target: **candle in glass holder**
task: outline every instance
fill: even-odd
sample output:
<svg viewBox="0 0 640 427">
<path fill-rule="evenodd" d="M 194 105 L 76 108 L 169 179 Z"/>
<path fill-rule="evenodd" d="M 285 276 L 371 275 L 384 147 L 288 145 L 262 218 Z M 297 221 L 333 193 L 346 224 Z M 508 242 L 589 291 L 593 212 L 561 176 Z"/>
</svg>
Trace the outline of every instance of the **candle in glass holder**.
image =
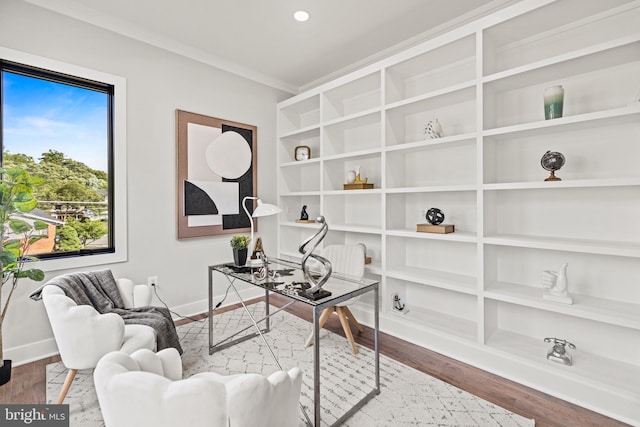
<svg viewBox="0 0 640 427">
<path fill-rule="evenodd" d="M 561 118 L 563 113 L 563 108 L 564 90 L 562 86 L 553 86 L 546 89 L 544 93 L 544 103 L 545 119 L 550 119 Z"/>
</svg>

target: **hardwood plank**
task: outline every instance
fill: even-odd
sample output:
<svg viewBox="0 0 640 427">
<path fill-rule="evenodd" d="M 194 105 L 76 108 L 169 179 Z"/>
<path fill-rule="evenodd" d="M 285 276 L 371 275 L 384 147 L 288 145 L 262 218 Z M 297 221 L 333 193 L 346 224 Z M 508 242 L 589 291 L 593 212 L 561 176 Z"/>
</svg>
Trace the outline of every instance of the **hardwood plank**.
<svg viewBox="0 0 640 427">
<path fill-rule="evenodd" d="M 623 427 L 628 425 L 581 407 L 455 360 L 384 333 L 380 333 L 380 353 L 389 357 L 509 410 L 528 418 L 535 418 L 537 427 L 563 427 L 567 426 L 596 427 Z M 0 403 L 46 403 L 46 365 L 60 360 L 58 356 L 54 356 L 21 366 L 13 368 L 12 380 L 0 388 Z M 373 349 L 374 337 L 373 330 L 363 325 L 364 331 L 353 336 L 358 344 Z M 287 311 L 307 321 L 312 322 L 312 309 L 304 304 L 293 304 Z M 330 316 L 324 328 L 345 337 L 344 332 L 337 316 Z M 274 306 L 281 307 L 290 300 L 272 293 L 269 300 Z M 239 304 L 217 309 L 217 314 L 238 308 Z M 206 313 L 191 317 L 195 319 L 206 319 Z M 183 318 L 175 324 L 184 324 L 193 320 Z M 263 300 L 263 298 L 256 298 L 245 303 L 250 304 Z"/>
</svg>

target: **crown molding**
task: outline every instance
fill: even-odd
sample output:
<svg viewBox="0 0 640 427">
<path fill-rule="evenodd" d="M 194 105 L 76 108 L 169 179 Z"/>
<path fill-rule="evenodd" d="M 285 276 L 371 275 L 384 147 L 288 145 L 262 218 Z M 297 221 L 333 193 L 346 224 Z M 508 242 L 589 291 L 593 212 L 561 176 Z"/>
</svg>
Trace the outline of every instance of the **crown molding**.
<svg viewBox="0 0 640 427">
<path fill-rule="evenodd" d="M 29 3 L 107 30 L 150 45 L 205 64 L 267 86 L 293 94 L 298 94 L 297 87 L 288 83 L 225 59 L 205 52 L 201 50 L 153 32 L 142 30 L 131 23 L 83 5 L 75 1 L 67 0 L 23 0 Z"/>
</svg>

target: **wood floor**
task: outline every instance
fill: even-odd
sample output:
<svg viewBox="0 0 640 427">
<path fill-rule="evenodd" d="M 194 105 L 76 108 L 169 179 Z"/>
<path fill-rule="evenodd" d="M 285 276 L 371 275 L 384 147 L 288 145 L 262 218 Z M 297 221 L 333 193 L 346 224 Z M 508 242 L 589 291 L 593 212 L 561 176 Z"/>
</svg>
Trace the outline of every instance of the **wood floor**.
<svg viewBox="0 0 640 427">
<path fill-rule="evenodd" d="M 536 427 L 578 427 L 599 427 L 628 426 L 617 421 L 473 367 L 380 332 L 380 353 L 434 377 L 440 379 L 509 410 L 528 418 L 536 419 Z M 0 388 L 0 403 L 24 403 L 41 404 L 46 403 L 46 388 L 45 369 L 46 365 L 60 360 L 57 356 L 13 368 L 11 381 Z M 312 312 L 308 306 L 301 304 L 294 304 L 286 310 L 308 321 L 312 321 Z M 373 349 L 373 331 L 365 326 L 365 331 L 355 337 L 358 344 Z M 324 328 L 344 336 L 340 323 L 336 316 L 332 316 Z M 271 304 L 280 307 L 290 300 L 272 294 L 270 300 Z M 235 305 L 217 311 L 222 312 L 237 308 Z M 181 325 L 191 320 L 176 322 Z M 256 302 L 262 299 L 256 299 L 251 302 Z M 206 317 L 202 315 L 196 318 Z"/>
</svg>

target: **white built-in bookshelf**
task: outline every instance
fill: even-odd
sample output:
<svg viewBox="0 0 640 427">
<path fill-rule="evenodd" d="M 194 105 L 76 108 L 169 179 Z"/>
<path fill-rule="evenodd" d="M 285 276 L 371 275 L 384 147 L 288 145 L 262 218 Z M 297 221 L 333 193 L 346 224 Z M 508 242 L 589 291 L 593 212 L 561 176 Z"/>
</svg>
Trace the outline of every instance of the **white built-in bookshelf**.
<svg viewBox="0 0 640 427">
<path fill-rule="evenodd" d="M 278 104 L 278 202 L 283 209 L 278 225 L 278 256 L 298 260 L 297 245 L 316 231 L 319 225 L 296 223 L 303 204 L 312 218 L 324 214 L 331 230 L 323 243 L 365 243 L 373 260 L 366 274 L 381 281 L 381 329 L 386 332 L 632 424 L 640 424 L 640 103 L 632 102 L 640 89 L 640 1 L 526 0 Z M 542 299 L 541 273 L 545 270 L 557 270 L 564 261 L 568 263 L 569 290 L 575 303 L 569 305 Z M 575 343 L 573 367 L 547 361 L 545 337 L 559 337 Z M 457 230 L 449 234 L 417 233 L 416 224 L 425 222 L 425 210 L 438 206 Z M 564 117 L 545 121 L 542 98 L 545 87 L 562 84 L 565 90 Z M 562 181 L 544 182 L 549 173 L 540 167 L 540 159 L 547 150 L 563 152 L 567 162 L 556 174 Z M 358 167 L 375 187 L 368 190 L 343 190 L 346 171 Z M 423 133 L 426 123 L 437 117 L 446 136 L 431 140 Z M 372 299 L 362 298 L 356 316 L 365 323 L 369 322 Z M 300 144 L 311 147 L 311 159 L 295 161 L 294 148 Z M 391 296 L 397 292 L 407 307 L 401 312 L 393 309 Z"/>
</svg>

